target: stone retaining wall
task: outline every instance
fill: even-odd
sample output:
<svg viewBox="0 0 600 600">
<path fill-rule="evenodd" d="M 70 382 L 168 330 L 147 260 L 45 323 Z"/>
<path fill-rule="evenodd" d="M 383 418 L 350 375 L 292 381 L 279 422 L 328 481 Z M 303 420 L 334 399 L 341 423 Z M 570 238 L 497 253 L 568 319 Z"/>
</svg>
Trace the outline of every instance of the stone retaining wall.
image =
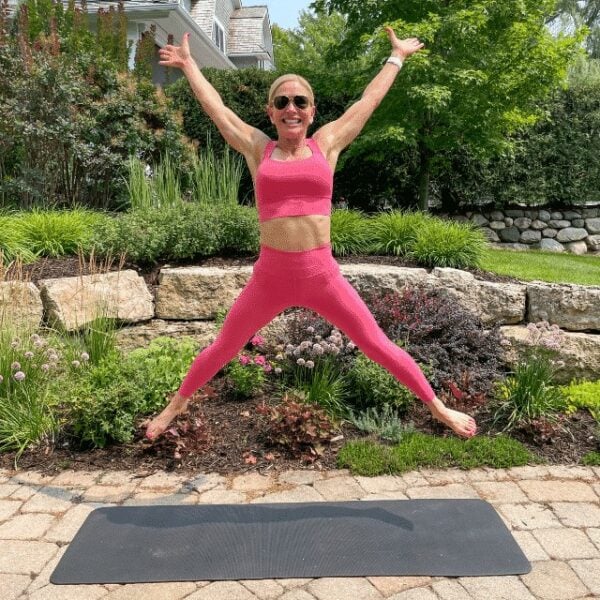
<svg viewBox="0 0 600 600">
<path fill-rule="evenodd" d="M 589 253 L 600 255 L 600 208 L 582 208 L 562 211 L 554 211 L 542 209 L 511 209 L 475 212 L 468 212 L 464 215 L 438 215 L 459 222 L 470 222 L 480 227 L 483 233 L 492 244 L 499 244 L 503 247 L 526 250 L 532 248 L 560 252 L 567 251 L 578 255 Z"/>
<path fill-rule="evenodd" d="M 0 282 L 0 317 L 4 313 L 17 323 L 39 329 L 48 324 L 69 331 L 83 327 L 101 312 L 125 325 L 118 334 L 119 346 L 126 350 L 143 346 L 156 337 L 190 335 L 203 347 L 214 341 L 219 329 L 214 321 L 217 311 L 223 308 L 229 309 L 252 274 L 252 266 L 226 268 L 204 267 L 166 268 L 161 271 L 155 297 L 138 274 L 131 270 L 86 276 L 41 280 L 38 286 L 21 282 Z M 510 364 L 516 360 L 527 338 L 527 324 L 545 320 L 560 327 L 564 334 L 563 358 L 565 365 L 558 374 L 559 380 L 568 381 L 571 377 L 600 378 L 600 286 L 559 285 L 539 282 L 499 283 L 476 279 L 471 273 L 452 268 L 436 268 L 429 272 L 425 269 L 366 264 L 340 265 L 341 272 L 359 292 L 376 289 L 382 294 L 398 291 L 405 285 L 420 285 L 464 306 L 480 319 L 484 326 L 500 325 L 502 333 L 512 344 L 506 348 L 506 361 Z M 274 340 L 284 332 L 286 315 L 282 314 L 264 328 L 263 335 Z"/>
</svg>

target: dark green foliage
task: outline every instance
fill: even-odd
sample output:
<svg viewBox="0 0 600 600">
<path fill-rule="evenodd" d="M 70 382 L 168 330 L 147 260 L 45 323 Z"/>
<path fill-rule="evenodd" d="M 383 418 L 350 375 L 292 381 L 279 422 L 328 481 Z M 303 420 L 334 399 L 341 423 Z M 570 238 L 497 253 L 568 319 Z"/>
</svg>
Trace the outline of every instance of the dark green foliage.
<svg viewBox="0 0 600 600">
<path fill-rule="evenodd" d="M 450 297 L 446 297 L 434 291 L 427 291 L 420 287 L 405 287 L 401 292 L 382 295 L 377 292 L 370 291 L 364 295 L 365 301 L 380 325 L 390 339 L 403 341 L 405 348 L 417 362 L 430 365 L 432 369 L 431 382 L 434 387 L 452 390 L 451 383 L 459 387 L 461 392 L 473 394 L 473 404 L 480 402 L 476 396 L 490 392 L 493 382 L 502 378 L 504 367 L 502 360 L 499 325 L 486 330 L 478 318 Z"/>
<path fill-rule="evenodd" d="M 3 35 L 0 47 L 0 134 L 3 140 L 0 150 L 0 204 L 27 209 L 35 205 L 68 206 L 76 204 L 113 209 L 126 206 L 128 201 L 125 183 L 128 157 L 133 153 L 152 165 L 167 151 L 182 173 L 186 173 L 191 148 L 185 146 L 173 112 L 168 102 L 158 96 L 152 82 L 141 78 L 137 82 L 130 76 L 117 70 L 123 66 L 122 17 L 101 28 L 99 43 L 89 31 L 81 13 L 70 11 L 61 17 L 51 18 L 43 11 L 20 11 L 9 34 Z"/>
</svg>

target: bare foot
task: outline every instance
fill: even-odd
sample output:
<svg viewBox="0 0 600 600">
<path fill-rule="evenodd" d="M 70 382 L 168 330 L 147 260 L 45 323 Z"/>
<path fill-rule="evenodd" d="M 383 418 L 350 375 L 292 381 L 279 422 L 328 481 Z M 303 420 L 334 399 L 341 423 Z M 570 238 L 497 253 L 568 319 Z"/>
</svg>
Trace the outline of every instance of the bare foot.
<svg viewBox="0 0 600 600">
<path fill-rule="evenodd" d="M 154 440 L 164 432 L 174 418 L 185 411 L 187 407 L 188 399 L 183 399 L 176 394 L 162 412 L 149 423 L 146 432 L 146 439 Z"/>
<path fill-rule="evenodd" d="M 477 430 L 477 426 L 475 420 L 465 413 L 447 408 L 437 397 L 432 404 L 431 409 L 432 414 L 437 420 L 442 422 L 452 429 L 458 435 L 462 437 L 469 438 L 475 435 Z"/>
</svg>

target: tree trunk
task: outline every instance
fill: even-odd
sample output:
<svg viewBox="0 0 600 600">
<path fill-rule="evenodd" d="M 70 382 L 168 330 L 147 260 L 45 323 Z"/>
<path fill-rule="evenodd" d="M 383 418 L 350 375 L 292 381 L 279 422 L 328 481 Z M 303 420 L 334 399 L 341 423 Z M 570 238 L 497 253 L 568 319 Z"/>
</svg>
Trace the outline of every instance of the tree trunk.
<svg viewBox="0 0 600 600">
<path fill-rule="evenodd" d="M 420 165 L 418 179 L 418 209 L 424 212 L 429 212 L 429 207 L 428 203 L 429 197 L 429 190 L 430 168 L 431 158 L 428 150 L 422 143 L 419 150 L 420 158 Z"/>
</svg>

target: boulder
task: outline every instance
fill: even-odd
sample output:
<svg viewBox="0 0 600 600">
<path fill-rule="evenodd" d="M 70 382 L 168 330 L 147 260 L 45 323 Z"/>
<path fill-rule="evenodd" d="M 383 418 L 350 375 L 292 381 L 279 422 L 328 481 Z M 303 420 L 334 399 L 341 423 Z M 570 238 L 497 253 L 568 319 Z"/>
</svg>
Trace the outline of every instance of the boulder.
<svg viewBox="0 0 600 600">
<path fill-rule="evenodd" d="M 542 236 L 540 231 L 526 230 L 521 233 L 520 240 L 523 243 L 527 243 L 527 244 L 539 242 Z"/>
<path fill-rule="evenodd" d="M 7 327 L 11 325 L 20 329 L 28 329 L 35 330 L 40 326 L 43 318 L 43 305 L 39 290 L 33 283 L 25 281 L 10 280 L 0 282 L 0 326 Z"/>
<path fill-rule="evenodd" d="M 520 231 L 515 225 L 499 231 L 498 234 L 500 238 L 503 242 L 519 242 L 520 236 Z"/>
<path fill-rule="evenodd" d="M 588 231 L 586 229 L 582 228 L 567 227 L 560 230 L 556 238 L 558 241 L 563 243 L 568 242 L 573 242 L 585 239 L 588 235 Z"/>
<path fill-rule="evenodd" d="M 555 364 L 554 379 L 557 384 L 567 384 L 573 379 L 588 379 L 595 380 L 600 378 L 600 335 L 570 332 L 563 331 L 563 341 L 556 360 L 565 364 Z M 500 327 L 500 331 L 504 338 L 511 342 L 510 346 L 502 346 L 505 362 L 514 368 L 518 361 L 523 360 L 526 350 L 530 347 L 528 343 L 529 333 L 526 326 L 507 325 Z"/>
<path fill-rule="evenodd" d="M 524 319 L 526 310 L 526 284 L 520 284 L 500 283 L 477 280 L 470 272 L 449 268 L 434 268 L 432 274 L 439 282 L 435 286 L 440 293 L 454 299 L 471 312 L 479 317 L 484 325 L 518 323 Z"/>
<path fill-rule="evenodd" d="M 587 246 L 586 242 L 582 240 L 582 241 L 573 242 L 565 244 L 566 249 L 571 253 L 579 255 L 587 254 Z"/>
<path fill-rule="evenodd" d="M 154 318 L 154 305 L 152 296 L 143 279 L 134 270 L 124 270 L 83 276 L 40 280 L 38 283 L 42 300 L 50 324 L 68 331 L 77 330 L 87 325 L 97 317 L 103 316 L 129 323 L 144 321 Z"/>
<path fill-rule="evenodd" d="M 552 239 L 546 238 L 541 240 L 539 246 L 541 250 L 556 252 L 565 252 L 566 250 L 564 246 L 558 242 Z"/>
<path fill-rule="evenodd" d="M 600 218 L 586 218 L 585 221 L 585 229 L 591 234 L 600 234 Z"/>
<path fill-rule="evenodd" d="M 533 322 L 545 320 L 553 324 L 557 324 L 560 328 L 574 331 L 591 330 L 600 330 L 600 286 L 584 286 L 568 284 L 554 284 L 538 282 L 529 282 L 527 286 L 527 301 L 528 309 L 526 321 Z"/>
</svg>

